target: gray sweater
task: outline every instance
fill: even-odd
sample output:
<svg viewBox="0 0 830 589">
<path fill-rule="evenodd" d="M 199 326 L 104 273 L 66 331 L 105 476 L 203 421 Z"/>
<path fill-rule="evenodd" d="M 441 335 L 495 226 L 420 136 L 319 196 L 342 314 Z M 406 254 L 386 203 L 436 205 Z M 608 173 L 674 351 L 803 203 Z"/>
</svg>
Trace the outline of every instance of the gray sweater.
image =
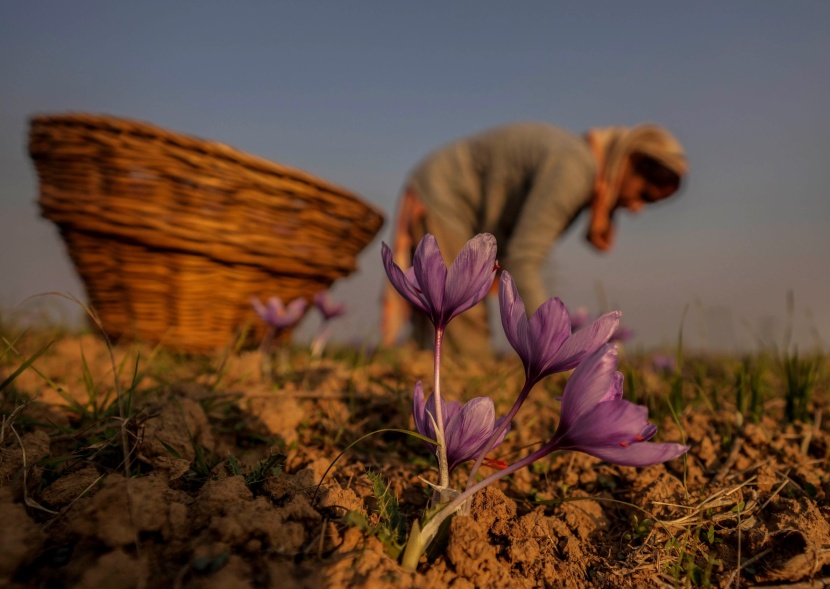
<svg viewBox="0 0 830 589">
<path fill-rule="evenodd" d="M 586 141 L 580 136 L 543 123 L 519 123 L 500 127 L 456 141 L 429 154 L 412 172 L 409 183 L 426 207 L 429 215 L 449 231 L 470 237 L 482 232 L 493 233 L 499 248 L 499 265 L 512 275 L 529 312 L 533 311 L 549 297 L 541 278 L 541 269 L 555 242 L 589 202 L 596 174 L 596 164 Z"/>
</svg>

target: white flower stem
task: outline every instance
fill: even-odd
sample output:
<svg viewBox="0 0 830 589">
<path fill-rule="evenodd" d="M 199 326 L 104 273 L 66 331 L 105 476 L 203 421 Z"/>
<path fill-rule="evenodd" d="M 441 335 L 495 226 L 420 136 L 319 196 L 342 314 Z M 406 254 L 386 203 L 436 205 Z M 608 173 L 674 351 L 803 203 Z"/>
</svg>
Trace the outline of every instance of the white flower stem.
<svg viewBox="0 0 830 589">
<path fill-rule="evenodd" d="M 330 336 L 331 331 L 331 327 L 326 320 L 323 324 L 320 330 L 312 342 L 310 348 L 313 357 L 317 358 L 321 357 Z"/>
<path fill-rule="evenodd" d="M 440 392 L 440 368 L 441 348 L 443 340 L 444 330 L 436 327 L 435 332 L 434 357 L 434 381 L 433 394 L 435 397 L 435 412 L 437 451 L 439 474 L 439 481 L 438 486 L 442 489 L 448 488 L 449 484 L 449 471 L 444 428 L 442 400 Z"/>
<path fill-rule="evenodd" d="M 411 572 L 415 572 L 421 556 L 426 550 L 428 543 L 424 543 L 425 539 L 421 532 L 419 520 L 415 519 L 413 522 L 408 540 L 403 553 L 401 564 L 404 569 Z"/>
<path fill-rule="evenodd" d="M 510 474 L 546 456 L 557 449 L 556 443 L 552 440 L 539 449 L 520 460 L 486 478 L 459 494 L 450 501 L 421 527 L 417 521 L 413 524 L 402 563 L 403 569 L 411 571 L 416 570 L 420 557 L 426 550 L 439 531 L 441 524 L 471 499 L 473 495 L 485 487 Z"/>
</svg>

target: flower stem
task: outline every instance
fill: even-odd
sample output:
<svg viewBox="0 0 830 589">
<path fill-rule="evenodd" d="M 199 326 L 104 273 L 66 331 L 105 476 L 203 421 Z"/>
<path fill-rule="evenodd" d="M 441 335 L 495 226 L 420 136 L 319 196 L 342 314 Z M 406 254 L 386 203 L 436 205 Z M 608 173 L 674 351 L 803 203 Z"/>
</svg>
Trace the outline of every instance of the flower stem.
<svg viewBox="0 0 830 589">
<path fill-rule="evenodd" d="M 330 336 L 331 331 L 331 327 L 326 320 L 323 324 L 315 338 L 312 341 L 310 348 L 313 357 L 317 358 L 321 357 Z"/>
<path fill-rule="evenodd" d="M 417 565 L 417 561 L 437 534 L 443 521 L 462 507 L 478 491 L 504 477 L 546 456 L 558 448 L 555 440 L 551 440 L 534 452 L 509 466 L 505 469 L 497 472 L 465 490 L 450 501 L 425 524 L 422 529 L 418 526 L 413 526 L 408 544 L 412 545 L 411 549 L 408 545 L 406 562 L 402 563 L 407 570 L 415 570 L 407 566 Z M 414 554 L 419 550 L 420 554 Z"/>
<path fill-rule="evenodd" d="M 435 332 L 434 357 L 434 382 L 433 393 L 435 396 L 435 417 L 436 441 L 438 442 L 437 453 L 439 472 L 439 487 L 445 490 L 449 485 L 449 473 L 447 451 L 445 440 L 442 402 L 442 398 L 440 392 L 440 366 L 441 350 L 444 332 L 443 328 L 436 327 Z"/>
<path fill-rule="evenodd" d="M 526 379 L 522 389 L 513 406 L 500 425 L 493 433 L 477 458 L 471 470 L 466 487 L 469 490 L 474 483 L 477 472 L 486 456 L 492 449 L 503 432 L 507 429 L 520 408 L 537 381 L 531 381 Z"/>
<path fill-rule="evenodd" d="M 268 327 L 259 348 L 260 354 L 260 369 L 263 382 L 270 383 L 274 383 L 274 362 L 272 346 L 276 332 L 276 328 Z"/>
<path fill-rule="evenodd" d="M 404 552 L 402 556 L 401 564 L 404 569 L 411 572 L 415 572 L 421 556 L 425 551 L 428 545 L 423 543 L 425 539 L 421 532 L 420 525 L 418 519 L 414 519 Z"/>
</svg>

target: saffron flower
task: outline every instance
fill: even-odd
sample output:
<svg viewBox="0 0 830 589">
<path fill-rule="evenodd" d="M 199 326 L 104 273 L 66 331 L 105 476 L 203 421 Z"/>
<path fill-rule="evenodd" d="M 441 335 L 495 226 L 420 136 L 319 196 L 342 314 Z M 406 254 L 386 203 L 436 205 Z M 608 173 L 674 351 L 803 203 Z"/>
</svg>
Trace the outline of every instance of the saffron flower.
<svg viewBox="0 0 830 589">
<path fill-rule="evenodd" d="M 617 342 L 624 343 L 634 338 L 635 332 L 630 328 L 624 325 L 620 325 L 609 340 L 609 342 Z"/>
<path fill-rule="evenodd" d="M 675 371 L 677 366 L 676 359 L 672 356 L 661 354 L 654 354 L 651 359 L 652 365 L 656 372 L 666 375 L 673 374 Z"/>
<path fill-rule="evenodd" d="M 269 327 L 264 336 L 260 347 L 263 352 L 261 369 L 263 377 L 266 381 L 272 380 L 278 375 L 282 375 L 288 364 L 288 358 L 287 349 L 280 348 L 275 364 L 273 360 L 273 347 L 275 339 L 279 334 L 299 321 L 302 317 L 308 302 L 303 298 L 294 299 L 286 306 L 279 297 L 273 296 L 268 299 L 267 304 L 263 304 L 258 298 L 252 297 L 251 302 L 257 314 Z"/>
<path fill-rule="evenodd" d="M 323 317 L 323 321 L 317 334 L 311 344 L 311 352 L 314 357 L 321 357 L 330 336 L 331 329 L 329 321 L 344 314 L 346 310 L 345 303 L 336 303 L 332 301 L 327 291 L 319 291 L 314 296 L 312 301 L 315 307 L 319 310 Z"/>
<path fill-rule="evenodd" d="M 477 397 L 463 405 L 458 401 L 442 401 L 445 439 L 448 463 L 450 473 L 457 466 L 478 456 L 492 437 L 496 428 L 502 424 L 504 417 L 496 420 L 493 400 L 488 397 Z M 431 395 L 425 402 L 422 384 L 419 380 L 414 388 L 413 413 L 416 429 L 421 434 L 432 439 L 436 437 L 433 421 L 435 413 L 435 396 Z M 496 440 L 492 447 L 498 446 L 503 440 L 509 428 L 503 431 Z M 437 455 L 435 444 L 428 444 L 432 452 Z"/>
<path fill-rule="evenodd" d="M 657 427 L 647 421 L 649 409 L 622 399 L 623 374 L 616 371 L 617 351 L 614 345 L 605 345 L 580 364 L 565 386 L 561 407 L 561 418 L 555 433 L 546 446 L 553 450 L 578 450 L 618 465 L 642 467 L 664 462 L 677 457 L 688 451 L 689 446 L 673 443 L 655 443 L 647 442 L 657 433 Z"/>
<path fill-rule="evenodd" d="M 442 522 L 468 502 L 475 493 L 487 486 L 533 463 L 558 450 L 578 450 L 618 465 L 642 467 L 660 463 L 676 458 L 689 450 L 689 446 L 675 443 L 655 443 L 647 441 L 656 434 L 657 427 L 647 422 L 647 408 L 622 400 L 623 377 L 617 370 L 617 346 L 605 344 L 578 365 L 567 383 L 562 397 L 561 418 L 552 438 L 537 450 L 497 472 L 472 485 L 449 501 L 421 527 L 414 525 L 402 562 L 405 569 L 414 570 L 420 557 L 437 534 Z"/>
<path fill-rule="evenodd" d="M 259 317 L 275 330 L 280 330 L 291 326 L 298 322 L 302 317 L 307 305 L 307 301 L 303 298 L 297 298 L 292 301 L 286 306 L 278 296 L 271 296 L 265 305 L 257 297 L 252 297 L 252 304 Z"/>
<path fill-rule="evenodd" d="M 621 313 L 614 311 L 601 316 L 588 327 L 572 333 L 573 317 L 559 298 L 553 297 L 541 305 L 528 320 L 526 309 L 510 272 L 503 271 L 499 287 L 499 299 L 502 323 L 507 339 L 521 359 L 525 369 L 525 383 L 513 406 L 505 417 L 508 424 L 512 421 L 534 386 L 546 376 L 572 369 L 587 356 L 606 343 L 618 327 Z M 490 448 L 486 446 L 472 467 L 468 488 L 472 483 L 478 470 Z M 497 428 L 495 435 L 502 434 Z"/>
<path fill-rule="evenodd" d="M 320 312 L 323 316 L 324 321 L 328 321 L 344 314 L 346 310 L 346 306 L 345 303 L 336 303 L 331 300 L 328 291 L 318 291 L 313 298 L 313 304 Z"/>
<path fill-rule="evenodd" d="M 604 314 L 587 327 L 572 334 L 571 318 L 566 307 L 559 298 L 553 297 L 541 305 L 528 320 L 525 307 L 510 273 L 502 272 L 499 296 L 502 324 L 508 340 L 523 362 L 527 379 L 532 385 L 548 375 L 572 369 L 588 355 L 607 342 L 618 327 L 621 313 L 614 311 Z"/>
<path fill-rule="evenodd" d="M 385 270 L 393 286 L 410 303 L 428 315 L 436 329 L 442 329 L 457 315 L 471 308 L 485 297 L 491 288 L 497 267 L 495 238 L 490 234 L 479 234 L 468 242 L 448 269 L 443 259 L 434 236 L 428 233 L 417 246 L 413 259 L 413 266 L 405 271 L 393 262 L 391 250 L 386 244 L 382 244 L 382 257 Z"/>
<path fill-rule="evenodd" d="M 443 414 L 440 390 L 440 360 L 444 330 L 452 319 L 480 302 L 489 293 L 498 266 L 496 262 L 496 242 L 493 234 L 478 234 L 467 242 L 449 268 L 444 261 L 434 235 L 426 234 L 417 246 L 413 259 L 413 266 L 405 271 L 394 263 L 391 249 L 384 243 L 382 247 L 382 258 L 385 270 L 391 283 L 400 294 L 414 306 L 427 314 L 435 328 L 434 361 L 434 410 L 433 417 L 436 423 L 435 437 L 437 444 L 439 479 L 438 487 L 442 503 L 448 496 L 449 474 L 450 469 L 444 430 L 445 421 Z"/>
</svg>

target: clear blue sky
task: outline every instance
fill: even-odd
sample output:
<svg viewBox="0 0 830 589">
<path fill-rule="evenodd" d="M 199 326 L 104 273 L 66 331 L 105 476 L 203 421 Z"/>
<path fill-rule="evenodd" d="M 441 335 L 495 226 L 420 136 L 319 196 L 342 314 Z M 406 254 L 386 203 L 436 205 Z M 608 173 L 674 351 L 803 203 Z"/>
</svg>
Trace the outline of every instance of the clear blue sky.
<svg viewBox="0 0 830 589">
<path fill-rule="evenodd" d="M 691 343 L 719 347 L 750 344 L 746 323 L 760 331 L 784 323 L 786 290 L 795 291 L 800 339 L 808 343 L 806 310 L 826 342 L 830 336 L 830 164 L 830 3 L 749 0 L 729 2 L 324 2 L 80 2 L 4 2 L 0 8 L 0 304 L 7 309 L 31 294 L 52 289 L 83 294 L 55 230 L 36 213 L 36 178 L 25 150 L 28 117 L 36 112 L 87 111 L 126 116 L 229 144 L 259 156 L 302 168 L 352 189 L 390 214 L 408 169 L 430 149 L 458 136 L 512 120 L 543 120 L 579 132 L 592 126 L 655 121 L 673 130 L 688 150 L 691 172 L 681 196 L 620 222 L 617 248 L 608 255 L 596 255 L 583 244 L 584 219 L 554 250 L 549 279 L 568 306 L 622 308 L 625 322 L 639 334 L 635 344 L 651 346 L 675 341 L 684 307 L 690 307 L 686 328 Z M 354 300 L 354 315 L 342 325 L 371 338 L 382 280 L 377 241 L 360 259 L 361 273 L 337 286 L 337 295 Z"/>
</svg>

